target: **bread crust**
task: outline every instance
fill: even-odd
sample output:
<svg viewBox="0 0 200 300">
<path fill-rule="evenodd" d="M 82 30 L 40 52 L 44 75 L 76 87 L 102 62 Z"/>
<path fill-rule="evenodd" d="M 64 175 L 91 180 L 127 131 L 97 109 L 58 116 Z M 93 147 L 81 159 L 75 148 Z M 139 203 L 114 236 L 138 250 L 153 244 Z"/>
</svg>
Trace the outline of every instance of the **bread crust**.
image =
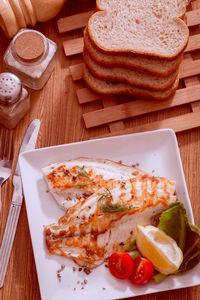
<svg viewBox="0 0 200 300">
<path fill-rule="evenodd" d="M 180 35 L 185 37 L 180 41 L 180 45 L 178 45 L 169 51 L 169 47 L 166 51 L 162 49 L 153 49 L 154 44 L 150 46 L 148 50 L 142 43 L 142 45 L 136 44 L 138 45 L 134 48 L 130 42 L 130 45 L 125 45 L 121 46 L 120 41 L 118 44 L 115 39 L 112 44 L 112 48 L 108 45 L 106 45 L 106 39 L 102 40 L 98 37 L 97 41 L 96 28 L 92 29 L 96 21 L 97 24 L 100 17 L 100 23 L 105 25 L 103 29 L 100 27 L 104 31 L 104 37 L 106 31 L 108 33 L 107 42 L 111 43 L 110 41 L 109 28 L 105 29 L 106 25 L 105 18 L 113 20 L 116 13 L 111 14 L 112 10 L 108 11 L 102 11 L 98 0 L 97 2 L 97 8 L 101 11 L 98 11 L 91 16 L 88 22 L 88 31 L 90 38 L 92 42 L 98 49 L 100 51 L 104 53 L 117 54 L 115 53 L 121 54 L 119 53 L 126 54 L 138 54 L 147 56 L 151 56 L 159 58 L 164 58 L 170 60 L 174 59 L 183 52 L 187 45 L 189 37 L 189 31 L 187 26 L 181 18 L 185 14 L 186 7 L 189 3 L 189 1 L 185 1 L 186 5 L 184 10 L 181 16 L 175 16 L 169 20 L 172 27 L 171 35 L 175 27 L 177 31 L 182 31 L 182 35 Z M 176 38 L 176 32 L 173 37 Z M 157 32 L 155 30 L 155 38 Z M 162 28 L 165 28 L 164 24 Z M 124 33 L 123 29 L 121 32 Z M 131 37 L 129 39 L 131 42 Z M 114 21 L 110 21 L 111 23 Z M 135 32 L 132 36 L 134 36 Z M 165 20 L 168 25 L 167 21 Z"/>
<path fill-rule="evenodd" d="M 185 1 L 185 5 L 184 9 L 180 15 L 177 17 L 182 18 L 183 18 L 186 12 L 187 8 L 192 0 L 183 0 Z M 100 1 L 101 0 L 96 0 L 96 10 L 104 10 L 101 8 Z"/>
<path fill-rule="evenodd" d="M 131 85 L 138 86 L 136 87 L 142 87 L 154 90 L 167 90 L 174 82 L 177 77 L 178 73 L 178 71 L 174 72 L 170 76 L 166 77 L 162 77 L 154 74 L 145 73 L 140 71 L 134 70 L 127 70 L 126 68 L 120 67 L 103 67 L 92 60 L 92 59 L 84 49 L 83 54 L 84 61 L 91 73 L 96 77 L 101 79 L 119 82 L 125 82 Z"/>
<path fill-rule="evenodd" d="M 125 67 L 129 69 L 137 69 L 137 70 L 165 77 L 169 75 L 177 70 L 183 58 L 183 52 L 173 60 L 169 60 L 152 57 L 150 57 L 139 55 L 135 55 L 112 54 L 102 53 L 91 41 L 88 33 L 86 28 L 84 32 L 84 46 L 86 50 L 95 62 L 102 65 L 106 67 Z M 143 61 L 142 63 L 141 58 Z"/>
<path fill-rule="evenodd" d="M 125 94 L 134 97 L 141 97 L 149 99 L 158 100 L 163 100 L 167 99 L 172 96 L 173 96 L 177 88 L 178 88 L 179 80 L 178 75 L 175 81 L 169 89 L 164 91 L 157 91 L 136 87 L 135 87 L 125 83 L 118 83 L 116 84 L 110 81 L 106 81 L 98 78 L 93 75 L 87 67 L 85 64 L 83 67 L 83 77 L 88 86 L 94 91 L 98 94 L 103 95 L 101 96 L 110 95 L 123 95 Z M 97 88 L 97 87 L 99 83 L 99 88 Z"/>
</svg>

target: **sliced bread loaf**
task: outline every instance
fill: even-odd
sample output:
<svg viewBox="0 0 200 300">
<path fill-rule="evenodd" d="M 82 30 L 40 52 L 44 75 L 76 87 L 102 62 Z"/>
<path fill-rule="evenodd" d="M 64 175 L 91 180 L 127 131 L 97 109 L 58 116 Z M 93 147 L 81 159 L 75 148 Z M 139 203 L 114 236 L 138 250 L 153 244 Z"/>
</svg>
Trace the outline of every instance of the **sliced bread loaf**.
<svg viewBox="0 0 200 300">
<path fill-rule="evenodd" d="M 183 15 L 189 0 L 165 0 L 167 1 L 159 0 L 97 0 L 97 7 L 101 10 L 93 14 L 90 18 L 88 24 L 88 31 L 91 41 L 97 46 L 100 51 L 108 53 L 130 53 L 154 56 L 168 59 L 172 59 L 179 55 L 183 51 L 187 44 L 189 36 L 189 31 L 184 21 L 179 18 Z"/>
<path fill-rule="evenodd" d="M 140 55 L 122 54 L 114 54 L 104 53 L 98 50 L 92 43 L 88 34 L 87 29 L 84 32 L 84 45 L 86 50 L 92 58 L 95 61 L 99 64 L 103 65 L 107 67 L 115 67 L 119 66 L 124 67 L 131 69 L 137 69 L 142 71 L 151 73 L 156 74 L 162 76 L 167 76 L 171 73 L 175 72 L 179 66 L 183 58 L 183 54 L 179 55 L 175 59 L 171 60 L 162 59 L 149 56 Z"/>
<path fill-rule="evenodd" d="M 158 75 L 146 73 L 137 70 L 124 68 L 125 67 L 108 67 L 102 66 L 94 61 L 90 56 L 87 51 L 84 50 L 83 55 L 84 61 L 91 73 L 97 77 L 101 79 L 112 81 L 121 82 L 125 82 L 130 84 L 141 88 L 144 87 L 149 89 L 158 90 L 165 90 L 169 88 L 173 83 L 177 77 L 178 72 L 171 73 L 168 77 L 162 77 Z"/>
<path fill-rule="evenodd" d="M 191 0 L 164 0 L 159 1 L 153 0 L 148 0 L 149 5 L 151 5 L 157 14 L 163 12 L 168 14 L 170 18 L 177 17 L 181 18 L 184 16 L 187 7 L 191 1 Z M 108 11 L 109 10 L 113 10 L 119 6 L 123 5 L 125 1 L 121 0 L 96 0 L 96 5 L 98 10 L 104 10 Z M 133 0 L 136 2 L 132 4 L 141 9 L 145 8 L 144 7 L 144 1 L 137 0 Z M 124 9 L 123 6 L 122 9 Z"/>
<path fill-rule="evenodd" d="M 162 100 L 168 98 L 174 94 L 178 86 L 179 81 L 178 76 L 172 86 L 167 90 L 163 91 L 157 91 L 133 86 L 126 83 L 122 83 L 109 81 L 100 79 L 94 76 L 87 67 L 85 64 L 83 67 L 83 75 L 84 79 L 90 88 L 96 92 L 97 93 L 103 95 L 117 95 L 126 94 L 135 97 L 143 97 L 151 99 Z"/>
</svg>

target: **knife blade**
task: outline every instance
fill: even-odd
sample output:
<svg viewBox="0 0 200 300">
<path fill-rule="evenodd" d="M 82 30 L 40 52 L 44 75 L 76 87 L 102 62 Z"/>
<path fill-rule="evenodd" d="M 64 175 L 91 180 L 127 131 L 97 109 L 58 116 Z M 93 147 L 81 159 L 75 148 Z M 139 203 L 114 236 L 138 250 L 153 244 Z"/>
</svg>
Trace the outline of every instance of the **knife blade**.
<svg viewBox="0 0 200 300">
<path fill-rule="evenodd" d="M 0 288 L 4 287 L 3 286 L 5 277 L 8 265 L 11 252 L 14 239 L 17 226 L 20 213 L 23 200 L 22 184 L 21 179 L 19 164 L 19 156 L 22 152 L 34 149 L 35 147 L 40 126 L 40 120 L 34 119 L 29 125 L 26 131 L 22 142 L 20 148 L 18 155 L 18 159 L 16 165 L 13 177 L 13 182 L 14 190 L 11 204 L 9 212 L 5 230 L 0 250 Z"/>
</svg>

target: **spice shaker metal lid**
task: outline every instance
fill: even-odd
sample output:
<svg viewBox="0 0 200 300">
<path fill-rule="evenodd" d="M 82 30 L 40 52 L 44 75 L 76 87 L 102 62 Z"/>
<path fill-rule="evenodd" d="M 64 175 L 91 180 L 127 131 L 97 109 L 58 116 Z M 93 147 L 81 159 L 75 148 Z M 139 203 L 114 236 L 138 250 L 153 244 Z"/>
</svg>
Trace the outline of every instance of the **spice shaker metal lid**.
<svg viewBox="0 0 200 300">
<path fill-rule="evenodd" d="M 11 73 L 6 72 L 0 74 L 0 102 L 4 104 L 12 104 L 16 102 L 19 98 L 21 94 L 22 88 L 21 80 L 15 75 Z"/>
</svg>

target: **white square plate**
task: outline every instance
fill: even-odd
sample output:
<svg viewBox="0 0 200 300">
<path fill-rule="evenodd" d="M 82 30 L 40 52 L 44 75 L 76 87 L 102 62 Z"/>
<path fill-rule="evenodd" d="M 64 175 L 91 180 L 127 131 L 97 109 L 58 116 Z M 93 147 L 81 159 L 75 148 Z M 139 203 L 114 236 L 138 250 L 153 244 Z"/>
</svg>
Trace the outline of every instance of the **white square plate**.
<svg viewBox="0 0 200 300">
<path fill-rule="evenodd" d="M 46 250 L 43 234 L 43 225 L 51 224 L 57 221 L 64 213 L 57 205 L 50 193 L 47 193 L 47 186 L 44 180 L 41 170 L 44 166 L 55 162 L 59 162 L 82 156 L 97 158 L 105 158 L 117 161 L 121 161 L 125 164 L 131 165 L 138 163 L 140 168 L 157 176 L 163 176 L 176 181 L 178 185 L 176 189 L 179 201 L 184 203 L 188 214 L 189 220 L 193 223 L 193 217 L 179 152 L 176 137 L 173 131 L 169 129 L 127 135 L 81 142 L 38 149 L 20 154 L 20 163 L 26 206 L 36 265 L 42 300 L 91 299 L 118 299 L 192 286 L 200 284 L 200 264 L 191 270 L 182 275 L 169 277 L 161 283 L 156 285 L 153 281 L 146 285 L 138 287 L 131 285 L 128 280 L 118 280 L 111 276 L 107 268 L 103 265 L 94 270 L 91 274 L 87 275 L 82 271 L 73 271 L 73 266 L 77 267 L 74 262 L 66 258 L 48 254 Z M 65 269 L 60 273 L 62 277 L 60 282 L 57 277 L 57 271 L 64 263 Z M 84 279 L 87 279 L 87 284 L 83 284 Z"/>
</svg>

